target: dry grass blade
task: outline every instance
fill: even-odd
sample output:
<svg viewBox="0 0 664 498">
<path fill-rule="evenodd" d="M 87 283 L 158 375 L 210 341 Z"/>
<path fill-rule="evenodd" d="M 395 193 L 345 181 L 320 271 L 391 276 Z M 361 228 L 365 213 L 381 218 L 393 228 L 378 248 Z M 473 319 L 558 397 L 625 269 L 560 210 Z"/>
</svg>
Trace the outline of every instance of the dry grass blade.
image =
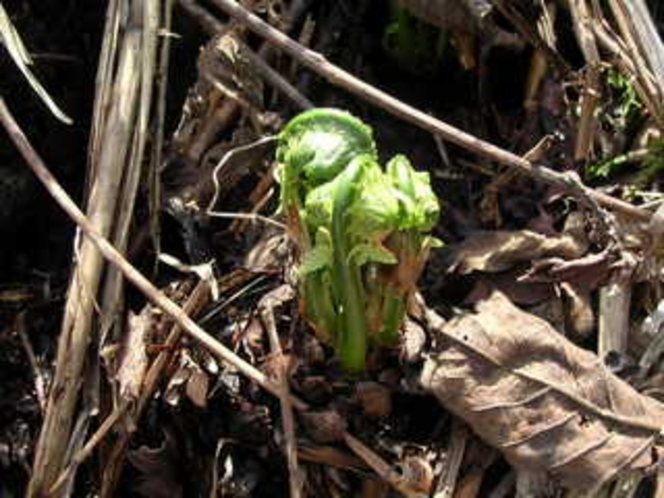
<svg viewBox="0 0 664 498">
<path fill-rule="evenodd" d="M 433 498 L 449 498 L 455 496 L 462 464 L 467 445 L 468 435 L 468 431 L 464 423 L 454 419 L 451 431 L 452 431 L 445 467 L 436 487 Z"/>
<path fill-rule="evenodd" d="M 587 490 L 600 485 L 624 470 L 643 469 L 653 464 L 654 454 L 664 418 L 664 405 L 639 393 L 609 372 L 597 356 L 574 345 L 558 333 L 545 321 L 520 310 L 498 292 L 477 305 L 477 313 L 455 319 L 440 327 L 440 338 L 446 348 L 427 360 L 422 376 L 423 385 L 435 394 L 446 407 L 466 420 L 481 437 L 501 450 L 517 469 L 547 472 L 572 489 Z"/>
<path fill-rule="evenodd" d="M 57 118 L 64 123 L 69 124 L 74 123 L 57 105 L 29 68 L 33 61 L 22 41 L 19 34 L 12 23 L 2 3 L 0 3 L 0 41 L 6 48 L 10 56 L 30 85 L 31 87 L 53 114 Z"/>
</svg>

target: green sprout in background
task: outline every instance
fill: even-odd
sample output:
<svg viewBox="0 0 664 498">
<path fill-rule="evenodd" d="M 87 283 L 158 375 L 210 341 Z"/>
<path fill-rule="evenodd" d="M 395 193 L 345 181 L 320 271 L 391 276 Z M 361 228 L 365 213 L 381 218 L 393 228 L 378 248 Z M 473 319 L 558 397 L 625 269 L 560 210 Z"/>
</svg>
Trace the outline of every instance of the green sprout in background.
<svg viewBox="0 0 664 498">
<path fill-rule="evenodd" d="M 603 123 L 614 133 L 624 134 L 634 127 L 642 115 L 644 107 L 640 100 L 632 82 L 628 77 L 618 70 L 611 68 L 606 71 L 605 76 L 607 90 L 613 104 L 610 109 L 602 114 Z M 620 171 L 626 165 L 633 161 L 640 161 L 645 155 L 640 151 L 630 151 L 618 154 L 587 166 L 586 173 L 589 179 L 606 179 Z"/>
<path fill-rule="evenodd" d="M 418 19 L 405 7 L 397 0 L 389 1 L 390 20 L 384 30 L 382 41 L 383 48 L 399 68 L 415 75 L 421 75 L 434 72 L 442 57 L 447 41 L 448 32 L 428 24 Z"/>
<path fill-rule="evenodd" d="M 431 248 L 441 243 L 428 234 L 438 220 L 439 204 L 431 188 L 428 173 L 415 171 L 405 156 L 395 156 L 383 170 L 379 164 L 371 129 L 349 113 L 334 109 L 314 109 L 303 113 L 291 120 L 280 134 L 277 155 L 279 166 L 277 177 L 281 187 L 281 207 L 301 253 L 299 272 L 301 297 L 305 316 L 321 338 L 333 344 L 344 367 L 352 371 L 364 370 L 368 345 L 389 345 L 397 342 L 408 302 Z"/>
</svg>

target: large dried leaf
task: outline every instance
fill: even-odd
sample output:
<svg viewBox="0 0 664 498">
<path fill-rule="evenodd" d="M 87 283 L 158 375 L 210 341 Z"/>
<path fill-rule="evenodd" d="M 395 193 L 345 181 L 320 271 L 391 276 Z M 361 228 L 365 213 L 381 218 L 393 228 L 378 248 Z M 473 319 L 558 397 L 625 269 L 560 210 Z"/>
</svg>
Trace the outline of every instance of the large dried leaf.
<svg viewBox="0 0 664 498">
<path fill-rule="evenodd" d="M 547 236 L 527 230 L 515 231 L 480 231 L 473 234 L 460 243 L 448 248 L 448 256 L 451 270 L 465 275 L 474 271 L 491 272 L 504 271 L 520 263 L 528 263 L 546 257 L 557 257 L 565 259 L 573 259 L 581 257 L 587 250 L 586 245 L 571 235 Z"/>
<path fill-rule="evenodd" d="M 664 405 L 635 391 L 631 386 L 611 374 L 597 356 L 576 346 L 559 334 L 545 321 L 518 309 L 502 294 L 495 292 L 487 299 L 477 304 L 477 312 L 454 319 L 440 327 L 443 350 L 427 359 L 421 381 L 447 408 L 461 417 L 487 442 L 500 449 L 515 467 L 526 470 L 548 472 L 565 486 L 586 490 L 610 479 L 622 470 L 646 468 L 658 459 L 656 440 L 664 424 Z"/>
</svg>

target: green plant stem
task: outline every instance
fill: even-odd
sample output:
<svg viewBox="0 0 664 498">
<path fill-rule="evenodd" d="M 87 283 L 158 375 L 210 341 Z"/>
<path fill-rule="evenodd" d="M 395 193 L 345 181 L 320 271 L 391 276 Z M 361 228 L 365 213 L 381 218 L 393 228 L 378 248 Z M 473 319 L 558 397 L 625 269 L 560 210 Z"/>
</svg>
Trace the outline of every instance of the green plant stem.
<svg viewBox="0 0 664 498">
<path fill-rule="evenodd" d="M 337 315 L 335 311 L 334 300 L 331 291 L 329 283 L 325 281 L 323 272 L 315 272 L 315 273 L 305 276 L 303 284 L 303 294 L 306 298 L 305 304 L 306 308 L 305 313 L 308 318 L 313 321 L 317 333 L 325 340 L 332 340 L 335 329 L 337 331 Z"/>
<path fill-rule="evenodd" d="M 337 346 L 342 366 L 349 371 L 360 371 L 364 369 L 367 346 L 368 324 L 366 315 L 365 298 L 361 280 L 360 268 L 349 260 L 350 245 L 346 231 L 347 225 L 346 217 L 349 207 L 353 201 L 363 168 L 362 160 L 354 160 L 343 173 L 343 177 L 335 194 L 332 215 L 332 230 L 334 270 L 332 275 L 333 285 L 340 304 L 340 325 L 337 340 Z"/>
</svg>

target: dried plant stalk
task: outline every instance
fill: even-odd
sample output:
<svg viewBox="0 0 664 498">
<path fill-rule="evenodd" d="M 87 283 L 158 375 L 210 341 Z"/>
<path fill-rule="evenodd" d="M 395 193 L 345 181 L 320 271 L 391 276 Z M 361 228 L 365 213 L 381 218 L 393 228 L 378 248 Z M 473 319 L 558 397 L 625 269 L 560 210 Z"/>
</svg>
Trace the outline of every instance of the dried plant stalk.
<svg viewBox="0 0 664 498">
<path fill-rule="evenodd" d="M 104 45 L 98 78 L 99 92 L 96 101 L 95 121 L 96 129 L 91 138 L 91 154 L 87 210 L 89 218 L 100 233 L 107 237 L 113 232 L 119 204 L 123 211 L 132 196 L 122 192 L 133 182 L 126 177 L 132 167 L 136 167 L 139 148 L 143 147 L 145 140 L 135 142 L 133 134 L 145 129 L 145 113 L 139 113 L 140 98 L 145 92 L 140 75 L 146 63 L 140 59 L 148 37 L 142 29 L 121 29 L 123 21 L 130 25 L 146 27 L 140 21 L 144 13 L 144 2 L 111 2 L 107 11 L 106 41 Z M 94 387 L 84 392 L 86 362 L 89 357 L 89 349 L 94 340 L 93 328 L 96 300 L 105 263 L 101 254 L 90 239 L 83 239 L 77 252 L 78 257 L 70 285 L 59 341 L 55 376 L 49 397 L 44 421 L 37 446 L 33 473 L 27 496 L 43 496 L 70 462 L 71 457 L 83 443 L 89 416 L 93 411 L 96 396 Z M 118 227 L 121 236 L 124 228 Z"/>
</svg>

